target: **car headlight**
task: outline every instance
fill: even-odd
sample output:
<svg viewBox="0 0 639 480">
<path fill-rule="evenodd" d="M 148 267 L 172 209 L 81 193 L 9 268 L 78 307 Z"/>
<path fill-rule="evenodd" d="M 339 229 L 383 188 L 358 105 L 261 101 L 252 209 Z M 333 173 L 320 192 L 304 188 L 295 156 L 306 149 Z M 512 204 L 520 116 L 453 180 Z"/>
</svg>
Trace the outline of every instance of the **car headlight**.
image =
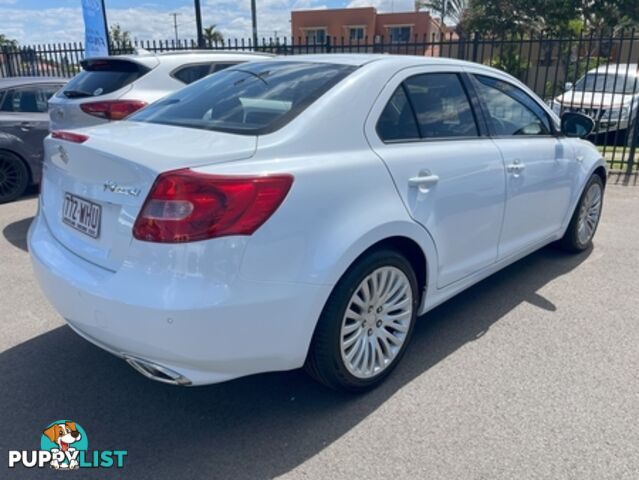
<svg viewBox="0 0 639 480">
<path fill-rule="evenodd" d="M 611 121 L 626 120 L 630 117 L 630 110 L 629 106 L 624 106 L 622 107 L 614 108 L 610 109 L 603 119 Z"/>
</svg>

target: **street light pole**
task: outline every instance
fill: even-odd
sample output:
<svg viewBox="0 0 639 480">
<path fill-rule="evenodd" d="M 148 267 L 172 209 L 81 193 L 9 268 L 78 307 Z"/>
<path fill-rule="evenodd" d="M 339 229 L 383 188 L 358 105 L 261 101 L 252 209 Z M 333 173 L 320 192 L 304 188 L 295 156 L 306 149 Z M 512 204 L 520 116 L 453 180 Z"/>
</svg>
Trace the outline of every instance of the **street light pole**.
<svg viewBox="0 0 639 480">
<path fill-rule="evenodd" d="M 204 48 L 203 30 L 202 24 L 201 9 L 200 0 L 194 0 L 195 14 L 196 25 L 197 33 L 197 42 L 198 48 Z"/>
<path fill-rule="evenodd" d="M 256 12 L 256 0 L 251 0 L 252 25 L 252 30 L 253 46 L 254 50 L 257 48 L 258 44 L 257 23 Z"/>
<path fill-rule="evenodd" d="M 177 43 L 179 42 L 178 29 L 177 16 L 182 14 L 178 13 L 170 13 L 171 16 L 173 16 L 174 27 L 175 37 L 175 42 Z"/>
</svg>

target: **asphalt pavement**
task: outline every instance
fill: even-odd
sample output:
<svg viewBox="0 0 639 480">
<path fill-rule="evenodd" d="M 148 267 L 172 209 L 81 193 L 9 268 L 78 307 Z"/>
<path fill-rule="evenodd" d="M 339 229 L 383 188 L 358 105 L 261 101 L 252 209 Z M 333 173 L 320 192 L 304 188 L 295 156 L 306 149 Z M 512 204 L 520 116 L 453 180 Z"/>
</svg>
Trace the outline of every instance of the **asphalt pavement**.
<svg viewBox="0 0 639 480">
<path fill-rule="evenodd" d="M 357 396 L 335 393 L 317 384 L 298 371 L 257 375 L 223 384 L 191 388 L 167 386 L 146 379 L 118 359 L 78 338 L 47 303 L 35 282 L 26 248 L 26 231 L 37 207 L 34 195 L 0 208 L 0 448 L 7 463 L 7 450 L 39 449 L 41 432 L 52 421 L 65 418 L 77 421 L 86 430 L 90 450 L 128 450 L 124 468 L 64 473 L 0 466 L 0 478 L 73 478 L 192 479 L 444 479 L 639 479 L 639 186 L 610 186 L 607 191 L 602 222 L 592 250 L 573 257 L 549 246 L 484 281 L 420 319 L 406 357 L 385 384 L 368 394 Z"/>
</svg>

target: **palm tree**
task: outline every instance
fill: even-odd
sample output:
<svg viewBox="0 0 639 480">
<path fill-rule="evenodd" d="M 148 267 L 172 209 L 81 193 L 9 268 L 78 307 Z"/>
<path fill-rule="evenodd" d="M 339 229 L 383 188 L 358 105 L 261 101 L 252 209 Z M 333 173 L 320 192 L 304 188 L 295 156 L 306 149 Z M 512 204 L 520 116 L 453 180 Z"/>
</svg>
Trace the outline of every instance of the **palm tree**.
<svg viewBox="0 0 639 480">
<path fill-rule="evenodd" d="M 209 46 L 210 46 L 214 43 L 220 43 L 224 42 L 224 38 L 223 34 L 216 29 L 216 25 L 214 24 L 203 29 L 203 36 Z"/>
<path fill-rule="evenodd" d="M 130 36 L 130 32 L 126 30 L 123 30 L 120 24 L 116 23 L 111 26 L 109 30 L 109 34 L 110 40 L 114 43 L 121 45 L 125 45 L 131 42 Z"/>
<path fill-rule="evenodd" d="M 470 1 L 468 0 L 415 0 L 415 6 L 416 12 L 422 8 L 426 8 L 431 10 L 437 14 L 441 18 L 443 23 L 447 20 L 455 24 L 459 24 L 466 10 L 468 9 Z"/>
</svg>

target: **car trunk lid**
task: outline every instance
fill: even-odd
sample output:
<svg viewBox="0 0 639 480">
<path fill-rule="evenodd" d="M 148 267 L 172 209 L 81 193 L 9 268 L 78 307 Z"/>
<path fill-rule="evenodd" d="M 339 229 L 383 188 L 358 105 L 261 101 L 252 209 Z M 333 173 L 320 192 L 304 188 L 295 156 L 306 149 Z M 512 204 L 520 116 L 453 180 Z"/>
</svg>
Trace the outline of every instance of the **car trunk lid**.
<svg viewBox="0 0 639 480">
<path fill-rule="evenodd" d="M 89 137 L 85 143 L 76 143 L 49 137 L 45 142 L 45 167 L 41 208 L 53 235 L 68 249 L 88 261 L 115 272 L 126 257 L 132 238 L 132 228 L 141 207 L 157 175 L 165 171 L 239 160 L 249 158 L 255 153 L 257 137 L 134 122 L 118 122 L 107 125 L 79 130 L 75 132 Z M 65 218 L 65 198 L 70 196 L 101 210 L 97 239 L 77 229 Z M 84 214 L 78 210 L 77 218 Z"/>
</svg>

